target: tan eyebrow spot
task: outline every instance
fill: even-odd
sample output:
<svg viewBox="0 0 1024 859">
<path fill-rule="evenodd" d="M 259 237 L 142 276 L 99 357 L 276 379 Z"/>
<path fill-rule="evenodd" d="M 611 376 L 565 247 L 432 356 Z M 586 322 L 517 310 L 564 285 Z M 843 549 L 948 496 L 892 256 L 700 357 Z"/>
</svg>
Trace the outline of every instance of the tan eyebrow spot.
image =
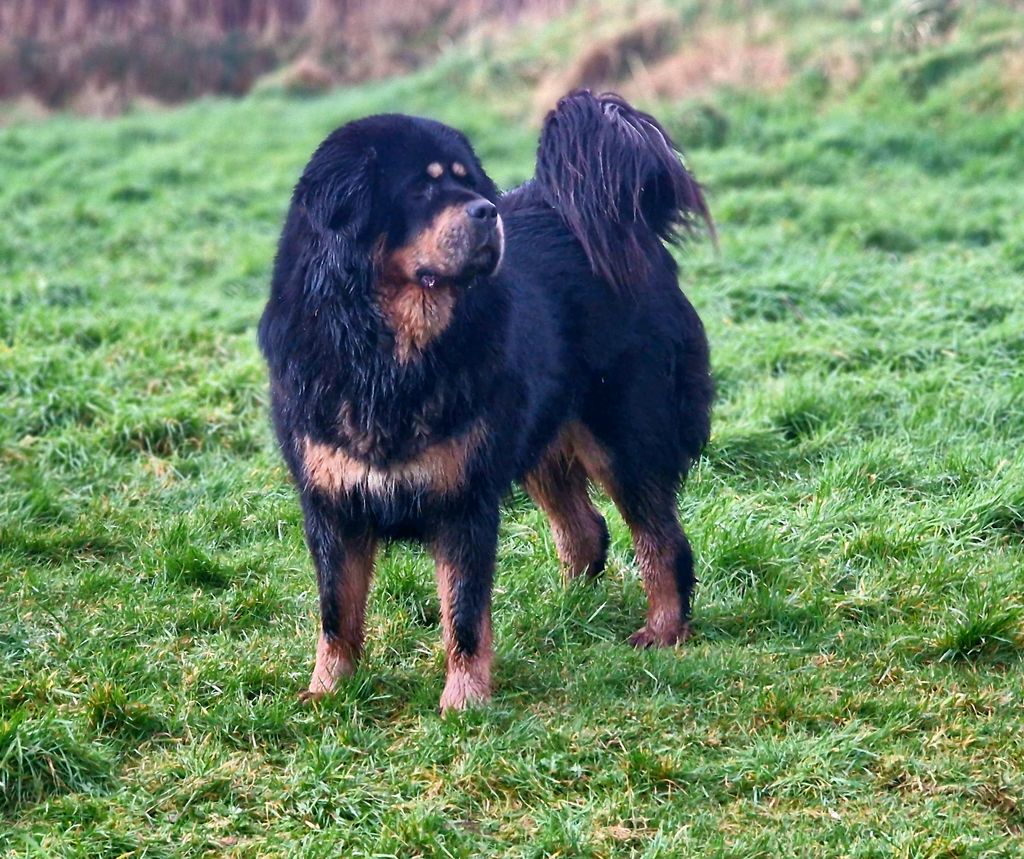
<svg viewBox="0 0 1024 859">
<path fill-rule="evenodd" d="M 451 169 L 453 174 L 458 177 L 465 177 L 467 173 L 467 169 L 462 163 L 458 162 L 453 162 Z"/>
<path fill-rule="evenodd" d="M 438 162 L 433 162 L 427 165 L 426 172 L 433 178 L 439 178 L 443 175 L 444 169 L 442 165 Z"/>
</svg>

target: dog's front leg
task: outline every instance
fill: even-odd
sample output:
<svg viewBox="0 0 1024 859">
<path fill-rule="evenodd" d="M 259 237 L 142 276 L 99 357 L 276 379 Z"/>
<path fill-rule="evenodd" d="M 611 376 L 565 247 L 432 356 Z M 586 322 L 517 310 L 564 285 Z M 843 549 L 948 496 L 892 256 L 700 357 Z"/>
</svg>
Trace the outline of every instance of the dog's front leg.
<svg viewBox="0 0 1024 859">
<path fill-rule="evenodd" d="M 440 700 L 441 712 L 488 702 L 491 692 L 492 636 L 490 609 L 497 542 L 499 511 L 496 503 L 491 507 L 474 506 L 472 510 L 462 510 L 447 519 L 436 536 L 433 546 L 441 608 L 443 642 L 446 650 L 447 668 L 446 684 Z"/>
<path fill-rule="evenodd" d="M 354 527 L 343 521 L 329 505 L 317 497 L 307 496 L 303 498 L 304 519 L 307 542 L 316 567 L 321 621 L 321 629 L 316 650 L 316 661 L 308 689 L 301 697 L 305 700 L 318 698 L 333 691 L 337 680 L 351 675 L 362 652 L 365 610 L 372 575 L 376 541 L 368 530 Z"/>
</svg>

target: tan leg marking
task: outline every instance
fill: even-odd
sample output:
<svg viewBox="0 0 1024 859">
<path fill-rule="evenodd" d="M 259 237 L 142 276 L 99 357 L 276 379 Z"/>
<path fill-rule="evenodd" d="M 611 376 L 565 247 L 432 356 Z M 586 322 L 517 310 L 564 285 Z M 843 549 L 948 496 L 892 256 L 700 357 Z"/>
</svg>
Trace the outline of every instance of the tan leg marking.
<svg viewBox="0 0 1024 859">
<path fill-rule="evenodd" d="M 621 496 L 616 485 L 609 455 L 600 443 L 585 426 L 577 422 L 567 425 L 566 430 L 574 455 L 584 466 L 590 478 L 601 485 L 622 512 L 632 532 L 635 551 L 648 601 L 647 624 L 628 639 L 632 645 L 643 648 L 669 646 L 685 641 L 689 636 L 689 625 L 681 619 L 681 600 L 675 574 L 676 559 L 682 544 L 682 533 L 674 519 L 661 527 L 651 527 L 648 523 L 632 521 L 626 514 Z M 667 499 L 664 503 L 674 507 L 674 499 Z"/>
<path fill-rule="evenodd" d="M 671 530 L 662 532 L 633 528 L 635 550 L 647 596 L 648 606 L 646 625 L 629 639 L 631 645 L 642 648 L 670 646 L 689 638 L 689 626 L 681 619 L 681 602 L 675 572 L 676 559 L 681 545 Z"/>
<path fill-rule="evenodd" d="M 316 646 L 316 660 L 308 690 L 299 695 L 302 700 L 318 699 L 334 691 L 337 681 L 352 674 L 363 649 L 365 612 L 372 575 L 376 541 L 367 539 L 362 541 L 353 541 L 345 548 L 345 567 L 340 576 L 338 592 L 335 596 L 339 617 L 339 634 L 329 636 L 321 632 Z"/>
<path fill-rule="evenodd" d="M 436 576 L 441 605 L 442 627 L 442 639 L 446 652 L 446 682 L 440 701 L 440 711 L 461 710 L 474 705 L 484 704 L 491 699 L 491 670 L 493 658 L 493 640 L 489 604 L 484 610 L 481 616 L 476 653 L 469 655 L 462 653 L 457 649 L 453 630 L 452 609 L 458 570 L 442 559 L 438 559 L 436 566 Z"/>
<path fill-rule="evenodd" d="M 299 695 L 301 701 L 317 700 L 333 692 L 337 681 L 354 674 L 356 661 L 348 649 L 339 642 L 328 639 L 321 631 L 316 648 L 316 661 L 308 689 Z"/>
<path fill-rule="evenodd" d="M 307 436 L 300 441 L 300 450 L 304 465 L 306 485 L 330 495 L 342 495 L 360 491 L 383 497 L 403 488 L 427 489 L 439 495 L 448 495 L 462 487 L 466 477 L 467 462 L 487 437 L 483 421 L 477 421 L 465 433 L 428 446 L 413 458 L 381 468 L 358 459 L 336 446 L 315 441 Z"/>
<path fill-rule="evenodd" d="M 614 501 L 616 494 L 609 456 L 603 447 L 584 425 L 578 422 L 571 422 L 562 430 L 566 445 L 574 458 L 582 464 L 591 480 L 599 484 Z"/>
<path fill-rule="evenodd" d="M 587 475 L 583 465 L 577 458 L 573 448 L 571 435 L 563 432 L 551 445 L 537 466 L 525 479 L 524 486 L 533 499 L 549 517 L 558 555 L 563 567 L 563 575 L 567 580 L 577 577 L 600 560 L 605 548 L 603 519 L 589 499 Z"/>
</svg>

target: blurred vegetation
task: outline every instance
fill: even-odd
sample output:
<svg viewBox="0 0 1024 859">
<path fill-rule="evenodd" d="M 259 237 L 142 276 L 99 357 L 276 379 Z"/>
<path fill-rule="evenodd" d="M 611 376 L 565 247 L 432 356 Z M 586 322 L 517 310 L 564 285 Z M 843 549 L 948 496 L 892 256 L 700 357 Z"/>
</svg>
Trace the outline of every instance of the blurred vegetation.
<svg viewBox="0 0 1024 859">
<path fill-rule="evenodd" d="M 429 0 L 411 5 L 391 0 L 344 2 L 329 0 L 249 0 L 243 3 L 202 3 L 192 0 L 153 4 L 101 0 L 58 3 L 14 0 L 0 9 L 0 100 L 14 101 L 15 118 L 54 108 L 101 114 L 118 113 L 140 104 L 183 102 L 207 93 L 240 95 L 255 87 L 309 94 L 352 83 L 412 72 L 457 55 L 476 63 L 475 82 L 542 107 L 575 86 L 614 87 L 633 97 L 664 100 L 701 96 L 724 88 L 775 93 L 798 83 L 811 98 L 846 98 L 853 92 L 890 82 L 877 79 L 880 68 L 896 72 L 916 102 L 952 71 L 975 70 L 967 98 L 994 108 L 1020 104 L 1024 94 L 1024 33 L 1021 6 L 1015 1 L 968 3 L 953 0 L 841 0 L 824 3 L 789 0 L 760 4 L 744 0 L 575 0 Z"/>
<path fill-rule="evenodd" d="M 0 6 L 0 99 L 18 99 L 37 111 L 55 108 L 100 115 L 121 112 L 135 104 L 183 102 L 207 93 L 238 95 L 248 92 L 260 76 L 277 70 L 273 77 L 298 90 L 325 89 L 337 84 L 389 76 L 419 68 L 434 59 L 440 49 L 478 29 L 504 27 L 524 16 L 549 16 L 565 9 L 572 0 L 419 0 L 414 4 L 393 0 L 168 0 L 156 3 L 127 0 L 8 0 Z"/>
<path fill-rule="evenodd" d="M 593 7 L 468 38 L 413 75 L 298 97 L 274 79 L 239 101 L 204 99 L 180 109 L 99 121 L 60 116 L 0 130 L 0 724 L 0 854 L 14 856 L 675 856 L 1014 857 L 1024 821 L 1024 740 L 1020 731 L 1020 674 L 1024 641 L 1024 224 L 1020 12 L 1011 3 L 785 4 L 668 4 Z M 679 500 L 699 562 L 694 642 L 674 651 L 635 653 L 622 644 L 644 611 L 626 528 L 603 499 L 614 532 L 610 571 L 594 586 L 563 589 L 544 517 L 516 493 L 503 523 L 496 601 L 497 695 L 489 710 L 441 719 L 434 712 L 443 677 L 429 559 L 403 546 L 388 550 L 378 567 L 364 669 L 333 700 L 312 709 L 299 705 L 315 638 L 315 590 L 295 500 L 267 427 L 264 371 L 253 341 L 277 233 L 293 181 L 320 138 L 346 119 L 386 109 L 432 115 L 465 129 L 502 186 L 530 177 L 539 115 L 581 69 L 595 69 L 657 113 L 681 140 L 719 221 L 722 253 L 695 244 L 679 253 L 682 286 L 707 322 L 719 392 L 712 445 Z M 691 44 L 749 47 L 754 79 L 737 62 L 707 87 L 665 90 L 657 65 L 684 59 Z"/>
</svg>

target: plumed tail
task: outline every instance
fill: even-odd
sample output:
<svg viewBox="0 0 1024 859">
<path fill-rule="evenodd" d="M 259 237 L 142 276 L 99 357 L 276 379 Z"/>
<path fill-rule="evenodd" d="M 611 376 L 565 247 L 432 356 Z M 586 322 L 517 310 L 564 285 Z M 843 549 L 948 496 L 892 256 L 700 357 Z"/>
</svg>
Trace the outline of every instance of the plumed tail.
<svg viewBox="0 0 1024 859">
<path fill-rule="evenodd" d="M 585 89 L 566 95 L 545 119 L 538 150 L 536 180 L 548 200 L 560 213 L 584 249 L 594 271 L 619 290 L 627 293 L 646 281 L 652 260 L 657 258 L 657 241 L 675 241 L 694 230 L 702 220 L 717 245 L 714 225 L 700 186 L 684 165 L 676 147 L 663 127 L 650 115 L 638 110 L 615 93 L 594 95 Z"/>
</svg>

